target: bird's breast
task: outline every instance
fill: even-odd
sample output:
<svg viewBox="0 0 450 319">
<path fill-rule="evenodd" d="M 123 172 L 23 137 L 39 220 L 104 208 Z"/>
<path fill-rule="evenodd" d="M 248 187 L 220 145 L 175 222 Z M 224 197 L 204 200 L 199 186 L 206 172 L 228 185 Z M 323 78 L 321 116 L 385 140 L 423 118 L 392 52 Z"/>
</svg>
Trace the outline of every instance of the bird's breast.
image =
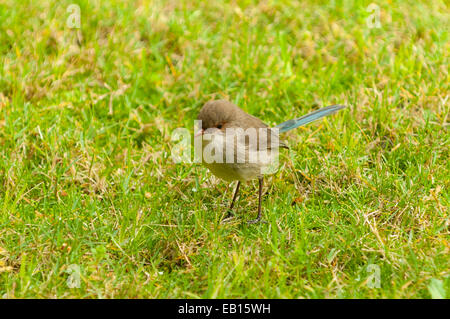
<svg viewBox="0 0 450 319">
<path fill-rule="evenodd" d="M 224 180 L 229 181 L 237 180 L 246 181 L 260 177 L 265 174 L 274 173 L 273 167 L 278 165 L 278 150 L 267 149 L 259 150 L 255 147 L 250 146 L 236 135 L 228 134 L 224 134 L 221 132 L 216 132 L 212 134 L 204 134 L 202 141 L 202 163 L 216 176 Z"/>
</svg>

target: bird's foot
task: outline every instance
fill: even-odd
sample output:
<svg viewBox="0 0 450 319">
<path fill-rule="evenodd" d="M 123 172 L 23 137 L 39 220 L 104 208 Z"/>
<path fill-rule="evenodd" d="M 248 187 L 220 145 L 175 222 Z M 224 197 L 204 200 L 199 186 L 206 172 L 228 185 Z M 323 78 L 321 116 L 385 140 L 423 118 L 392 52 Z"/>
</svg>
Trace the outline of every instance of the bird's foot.
<svg viewBox="0 0 450 319">
<path fill-rule="evenodd" d="M 253 220 L 248 220 L 247 223 L 250 224 L 256 224 L 260 223 L 267 224 L 267 221 L 263 220 L 259 217 Z"/>
<path fill-rule="evenodd" d="M 226 216 L 222 219 L 220 223 L 223 224 L 231 222 L 236 219 L 236 218 L 232 212 L 230 211 L 228 211 Z"/>
</svg>

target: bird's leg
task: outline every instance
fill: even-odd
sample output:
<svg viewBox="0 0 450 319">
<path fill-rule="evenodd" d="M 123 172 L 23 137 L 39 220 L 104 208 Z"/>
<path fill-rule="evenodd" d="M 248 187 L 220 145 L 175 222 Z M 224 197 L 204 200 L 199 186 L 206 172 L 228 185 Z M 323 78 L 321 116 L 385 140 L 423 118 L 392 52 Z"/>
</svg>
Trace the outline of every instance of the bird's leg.
<svg viewBox="0 0 450 319">
<path fill-rule="evenodd" d="M 234 194 L 232 201 L 229 208 L 228 213 L 226 217 L 227 218 L 233 217 L 232 210 L 234 206 L 235 201 L 237 197 L 240 185 L 240 183 L 242 182 L 238 181 Z"/>
<path fill-rule="evenodd" d="M 263 181 L 263 177 L 259 178 L 259 197 L 258 210 L 258 214 L 257 218 L 253 220 L 249 220 L 248 223 L 251 224 L 255 224 L 261 221 L 262 214 L 262 210 L 261 203 L 262 197 Z"/>
</svg>

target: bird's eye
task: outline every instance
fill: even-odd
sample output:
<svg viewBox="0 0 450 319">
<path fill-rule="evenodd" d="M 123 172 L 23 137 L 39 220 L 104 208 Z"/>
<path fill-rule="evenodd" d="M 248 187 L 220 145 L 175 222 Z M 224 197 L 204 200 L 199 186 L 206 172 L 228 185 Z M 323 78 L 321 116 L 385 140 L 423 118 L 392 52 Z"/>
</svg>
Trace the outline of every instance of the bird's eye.
<svg viewBox="0 0 450 319">
<path fill-rule="evenodd" d="M 218 127 L 216 128 L 221 129 L 222 128 L 222 124 L 220 124 L 216 126 Z"/>
</svg>

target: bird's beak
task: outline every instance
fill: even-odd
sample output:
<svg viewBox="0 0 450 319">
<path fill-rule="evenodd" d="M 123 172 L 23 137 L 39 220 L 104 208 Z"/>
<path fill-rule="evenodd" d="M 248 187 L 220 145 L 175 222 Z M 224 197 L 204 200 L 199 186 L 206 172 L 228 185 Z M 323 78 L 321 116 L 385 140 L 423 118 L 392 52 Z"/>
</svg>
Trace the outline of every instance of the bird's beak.
<svg viewBox="0 0 450 319">
<path fill-rule="evenodd" d="M 198 130 L 194 135 L 194 138 L 200 136 L 204 134 L 204 130 L 202 129 Z"/>
</svg>

